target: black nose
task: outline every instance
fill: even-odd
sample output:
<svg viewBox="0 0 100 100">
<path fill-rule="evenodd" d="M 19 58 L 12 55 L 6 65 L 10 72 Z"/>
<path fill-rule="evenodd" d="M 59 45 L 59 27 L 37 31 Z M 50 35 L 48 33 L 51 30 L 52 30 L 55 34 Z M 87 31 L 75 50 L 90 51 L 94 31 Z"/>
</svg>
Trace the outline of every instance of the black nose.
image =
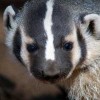
<svg viewBox="0 0 100 100">
<path fill-rule="evenodd" d="M 48 60 L 46 64 L 42 67 L 41 68 L 37 67 L 31 67 L 31 72 L 36 78 L 45 80 L 50 81 L 58 79 L 61 73 L 60 74 L 60 69 L 57 63 L 57 62 L 50 60 Z"/>
</svg>

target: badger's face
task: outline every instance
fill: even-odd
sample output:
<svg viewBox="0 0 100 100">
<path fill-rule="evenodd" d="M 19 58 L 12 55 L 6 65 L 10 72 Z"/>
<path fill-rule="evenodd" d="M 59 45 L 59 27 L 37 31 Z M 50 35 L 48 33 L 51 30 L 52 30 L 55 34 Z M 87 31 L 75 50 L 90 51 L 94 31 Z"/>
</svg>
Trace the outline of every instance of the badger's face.
<svg viewBox="0 0 100 100">
<path fill-rule="evenodd" d="M 64 76 L 68 77 L 72 74 L 73 70 L 77 67 L 79 63 L 83 62 L 86 53 L 83 52 L 83 48 L 85 52 L 85 45 L 83 37 L 78 32 L 75 25 L 71 18 L 71 15 L 67 8 L 55 2 L 55 4 L 53 0 L 48 0 L 48 1 L 37 3 L 37 5 L 34 5 L 34 1 L 28 4 L 24 7 L 23 11 L 17 14 L 16 13 L 12 7 L 10 6 L 5 10 L 4 17 L 5 28 L 7 35 L 7 44 L 11 47 L 14 54 L 27 68 L 31 74 L 32 74 L 38 78 L 48 80 L 52 80 L 60 78 Z"/>
</svg>

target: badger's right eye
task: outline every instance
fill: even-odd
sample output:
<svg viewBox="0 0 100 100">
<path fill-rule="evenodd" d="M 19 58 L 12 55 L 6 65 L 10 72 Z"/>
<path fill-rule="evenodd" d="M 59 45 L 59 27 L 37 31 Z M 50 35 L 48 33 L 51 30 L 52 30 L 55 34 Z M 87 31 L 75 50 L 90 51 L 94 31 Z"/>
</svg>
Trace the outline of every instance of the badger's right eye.
<svg viewBox="0 0 100 100">
<path fill-rule="evenodd" d="M 27 44 L 27 48 L 28 52 L 32 53 L 38 50 L 39 49 L 37 45 L 38 44 Z"/>
</svg>

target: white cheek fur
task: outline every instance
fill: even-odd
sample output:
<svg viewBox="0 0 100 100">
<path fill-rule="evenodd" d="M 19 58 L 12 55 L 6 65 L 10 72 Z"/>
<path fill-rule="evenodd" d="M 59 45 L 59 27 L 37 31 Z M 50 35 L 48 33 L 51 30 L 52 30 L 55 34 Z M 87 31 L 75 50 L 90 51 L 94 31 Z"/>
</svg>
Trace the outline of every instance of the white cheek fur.
<svg viewBox="0 0 100 100">
<path fill-rule="evenodd" d="M 29 53 L 26 48 L 26 44 L 29 43 L 33 43 L 34 41 L 29 37 L 25 35 L 24 28 L 21 28 L 21 32 L 22 42 L 21 50 L 20 54 L 22 59 L 24 63 L 27 67 L 30 73 L 30 64 Z"/>
</svg>

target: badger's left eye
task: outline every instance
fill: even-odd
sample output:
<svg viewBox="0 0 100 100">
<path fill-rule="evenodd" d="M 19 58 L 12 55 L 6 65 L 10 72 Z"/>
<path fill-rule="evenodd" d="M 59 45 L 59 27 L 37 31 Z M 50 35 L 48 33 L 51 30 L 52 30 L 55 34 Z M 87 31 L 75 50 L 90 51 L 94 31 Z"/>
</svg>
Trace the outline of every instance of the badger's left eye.
<svg viewBox="0 0 100 100">
<path fill-rule="evenodd" d="M 67 42 L 63 44 L 63 49 L 67 51 L 68 51 L 72 50 L 73 46 L 73 43 L 71 42 Z"/>
<path fill-rule="evenodd" d="M 28 52 L 32 53 L 38 50 L 38 48 L 37 44 L 27 44 L 27 48 Z"/>
</svg>

